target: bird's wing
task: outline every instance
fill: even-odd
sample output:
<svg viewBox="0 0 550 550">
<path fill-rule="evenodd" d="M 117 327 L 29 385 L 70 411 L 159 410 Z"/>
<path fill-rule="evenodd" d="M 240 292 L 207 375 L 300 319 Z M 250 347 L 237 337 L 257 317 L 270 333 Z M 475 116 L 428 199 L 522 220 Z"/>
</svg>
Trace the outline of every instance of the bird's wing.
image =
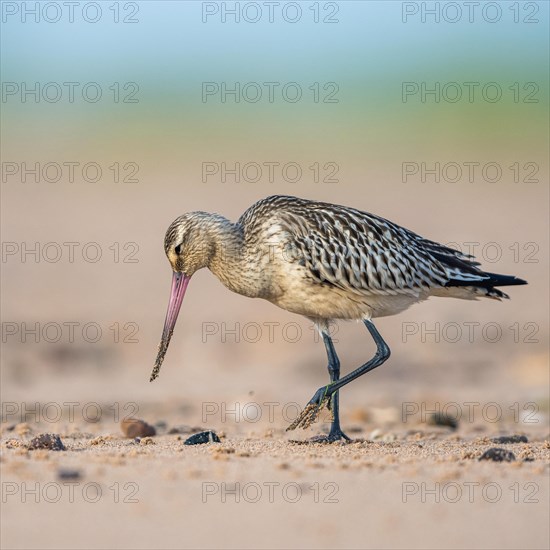
<svg viewBox="0 0 550 550">
<path fill-rule="evenodd" d="M 350 208 L 307 201 L 307 205 L 297 202 L 277 211 L 276 219 L 288 235 L 286 259 L 295 261 L 306 267 L 312 279 L 316 282 L 363 293 L 380 294 L 416 294 L 422 290 L 447 286 L 455 279 L 474 284 L 487 278 L 470 256 L 420 236 L 385 219 Z"/>
</svg>

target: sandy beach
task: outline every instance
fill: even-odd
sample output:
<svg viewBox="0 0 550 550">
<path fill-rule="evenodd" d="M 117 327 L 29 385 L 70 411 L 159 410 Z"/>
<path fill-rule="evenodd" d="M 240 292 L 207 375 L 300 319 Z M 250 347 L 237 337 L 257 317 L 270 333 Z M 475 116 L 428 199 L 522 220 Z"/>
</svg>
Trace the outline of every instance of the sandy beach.
<svg viewBox="0 0 550 550">
<path fill-rule="evenodd" d="M 297 414 L 297 400 L 282 404 L 271 391 L 229 402 L 168 399 L 164 402 L 97 403 L 91 400 L 60 407 L 64 417 L 55 422 L 44 421 L 61 412 L 56 404 L 29 405 L 14 413 L 2 424 L 2 547 L 13 548 L 231 548 L 546 548 L 549 534 L 548 524 L 550 453 L 547 405 L 532 407 L 525 394 L 516 402 L 529 404 L 520 414 L 504 400 L 480 402 L 462 388 L 459 394 L 471 396 L 460 403 L 416 398 L 406 401 L 378 407 L 361 405 L 359 392 L 354 392 L 343 408 L 343 427 L 354 440 L 347 444 L 309 443 L 308 438 L 328 428 L 327 412 L 307 431 L 285 432 L 287 421 Z M 119 421 L 135 413 L 156 429 L 154 437 L 125 438 Z M 28 449 L 29 443 L 40 433 L 57 433 L 66 450 Z M 221 438 L 219 443 L 184 445 L 193 432 L 211 429 Z M 504 449 L 504 461 L 479 460 L 484 453 L 492 448 Z M 385 391 L 375 383 L 368 385 L 371 396 Z M 15 423 L 25 412 L 28 422 Z"/>
</svg>

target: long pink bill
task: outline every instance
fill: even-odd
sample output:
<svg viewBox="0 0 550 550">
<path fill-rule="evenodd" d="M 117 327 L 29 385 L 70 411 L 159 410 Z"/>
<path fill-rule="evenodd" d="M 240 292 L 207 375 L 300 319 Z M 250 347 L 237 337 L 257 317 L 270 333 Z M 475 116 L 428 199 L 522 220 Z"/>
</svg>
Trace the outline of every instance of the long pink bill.
<svg viewBox="0 0 550 550">
<path fill-rule="evenodd" d="M 173 332 L 181 306 L 190 278 L 181 272 L 174 272 L 173 274 L 170 298 L 161 340 L 153 370 L 150 379 L 151 382 L 158 377 L 162 363 L 166 354 Z"/>
</svg>

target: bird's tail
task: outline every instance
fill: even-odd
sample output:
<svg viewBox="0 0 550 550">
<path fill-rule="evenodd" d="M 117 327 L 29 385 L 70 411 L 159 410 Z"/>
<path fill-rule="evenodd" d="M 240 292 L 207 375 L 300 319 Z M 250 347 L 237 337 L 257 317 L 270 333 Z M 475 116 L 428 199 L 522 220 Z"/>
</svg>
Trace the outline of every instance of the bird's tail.
<svg viewBox="0 0 550 550">
<path fill-rule="evenodd" d="M 496 299 L 509 299 L 509 296 L 496 287 L 503 286 L 511 286 L 528 284 L 526 280 L 513 276 L 485 272 L 481 272 L 478 278 L 470 276 L 464 278 L 458 277 L 452 278 L 447 282 L 446 287 L 468 287 L 473 290 L 475 294 Z"/>
</svg>

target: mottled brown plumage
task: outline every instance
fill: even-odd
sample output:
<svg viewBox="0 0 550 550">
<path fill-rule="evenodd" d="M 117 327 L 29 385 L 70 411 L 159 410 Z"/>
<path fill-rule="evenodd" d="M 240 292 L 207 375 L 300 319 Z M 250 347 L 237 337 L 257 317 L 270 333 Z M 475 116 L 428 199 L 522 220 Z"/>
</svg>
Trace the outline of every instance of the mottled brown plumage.
<svg viewBox="0 0 550 550">
<path fill-rule="evenodd" d="M 327 331 L 329 322 L 340 319 L 364 320 L 381 350 L 385 345 L 370 319 L 398 313 L 413 304 L 433 296 L 473 299 L 483 296 L 496 299 L 509 298 L 497 286 L 526 284 L 523 280 L 514 277 L 483 272 L 472 257 L 418 235 L 383 218 L 353 208 L 287 196 L 272 196 L 254 203 L 235 224 L 220 215 L 203 212 L 192 212 L 179 217 L 170 225 L 165 238 L 165 251 L 174 271 L 173 295 L 178 297 L 177 308 L 171 303 L 152 379 L 158 374 L 188 281 L 197 270 L 208 267 L 229 290 L 246 296 L 265 299 L 284 309 L 307 317 L 317 324 L 324 337 L 330 364 L 338 361 Z M 309 402 L 318 408 L 330 398 L 350 375 L 338 381 L 339 370 L 333 381 L 319 399 Z M 337 425 L 331 433 L 343 436 Z M 311 420 L 311 406 L 306 415 Z M 305 415 L 303 422 L 296 425 L 306 426 Z"/>
</svg>

